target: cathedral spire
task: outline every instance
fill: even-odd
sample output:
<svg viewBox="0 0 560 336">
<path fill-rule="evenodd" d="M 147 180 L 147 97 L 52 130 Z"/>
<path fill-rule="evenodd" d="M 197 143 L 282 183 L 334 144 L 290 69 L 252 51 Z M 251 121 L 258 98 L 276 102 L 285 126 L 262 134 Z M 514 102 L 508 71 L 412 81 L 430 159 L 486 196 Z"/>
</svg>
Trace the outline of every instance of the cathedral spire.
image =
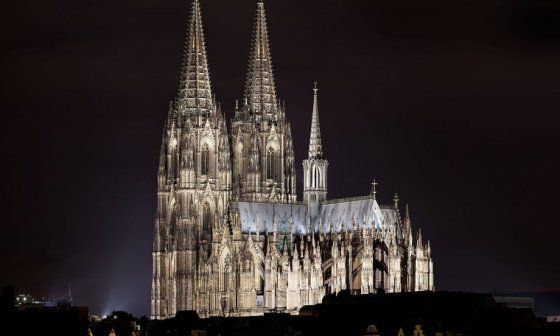
<svg viewBox="0 0 560 336">
<path fill-rule="evenodd" d="M 269 41 L 264 6 L 263 2 L 259 0 L 254 25 L 252 47 L 249 60 L 245 90 L 245 97 L 246 101 L 253 113 L 276 113 L 276 96 L 269 45 Z"/>
<path fill-rule="evenodd" d="M 317 86 L 315 81 L 314 92 L 314 96 L 310 137 L 308 158 L 303 161 L 304 173 L 304 200 L 308 205 L 308 212 L 312 218 L 318 215 L 319 207 L 320 203 L 326 200 L 327 192 L 327 171 L 328 161 L 323 158 L 318 111 Z"/>
<path fill-rule="evenodd" d="M 177 98 L 177 107 L 182 114 L 198 114 L 196 113 L 208 114 L 212 113 L 214 109 L 213 96 L 211 90 L 210 77 L 208 67 L 208 63 L 205 45 L 200 6 L 199 0 L 193 0 L 191 10 L 189 27 L 185 43 L 181 72 L 181 76 Z"/>
<path fill-rule="evenodd" d="M 315 82 L 313 91 L 314 93 L 311 128 L 309 150 L 309 158 L 321 158 L 323 153 L 322 154 L 322 149 L 320 128 L 319 119 L 318 102 L 317 91 L 318 93 L 317 82 Z"/>
</svg>

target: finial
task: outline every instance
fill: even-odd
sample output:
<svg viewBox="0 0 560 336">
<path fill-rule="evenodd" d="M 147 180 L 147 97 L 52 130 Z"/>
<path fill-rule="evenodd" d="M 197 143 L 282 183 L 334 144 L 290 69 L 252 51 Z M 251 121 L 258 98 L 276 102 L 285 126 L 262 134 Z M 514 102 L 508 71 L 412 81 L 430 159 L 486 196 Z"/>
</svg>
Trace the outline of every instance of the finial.
<svg viewBox="0 0 560 336">
<path fill-rule="evenodd" d="M 375 179 L 374 179 L 372 183 L 371 184 L 372 186 L 370 194 L 373 195 L 373 199 L 375 200 L 376 199 L 376 195 L 377 191 L 376 188 L 378 184 Z"/>
<path fill-rule="evenodd" d="M 317 81 L 315 81 L 314 84 L 314 89 L 313 87 L 314 95 L 317 95 L 318 90 L 317 85 Z"/>
<path fill-rule="evenodd" d="M 396 194 L 395 192 L 393 199 L 395 208 L 398 208 L 399 197 L 397 192 Z"/>
</svg>

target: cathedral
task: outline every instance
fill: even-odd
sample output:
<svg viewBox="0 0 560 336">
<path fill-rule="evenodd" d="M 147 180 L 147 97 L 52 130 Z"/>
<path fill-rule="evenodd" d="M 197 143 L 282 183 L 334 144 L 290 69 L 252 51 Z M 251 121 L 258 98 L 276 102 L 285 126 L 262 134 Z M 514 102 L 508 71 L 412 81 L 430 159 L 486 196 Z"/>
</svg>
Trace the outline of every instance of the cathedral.
<svg viewBox="0 0 560 336">
<path fill-rule="evenodd" d="M 231 118 L 227 119 L 212 91 L 199 0 L 193 0 L 177 96 L 170 103 L 164 128 L 157 175 L 157 210 L 153 233 L 153 266 L 151 304 L 151 317 L 156 320 L 172 317 L 180 310 L 195 310 L 201 316 L 249 316 L 272 312 L 297 313 L 302 306 L 320 303 L 324 295 L 345 290 L 353 294 L 434 290 L 433 267 L 429 242 L 424 244 L 420 230 L 413 234 L 408 206 L 401 208 L 396 193 L 393 204 L 386 205 L 377 203 L 375 180 L 369 195 L 340 199 L 327 198 L 329 163 L 322 150 L 317 87 L 313 89 L 308 157 L 303 162 L 303 199 L 299 201 L 296 192 L 296 163 L 294 157 L 291 125 L 284 107 L 277 95 L 273 75 L 264 4 L 258 0 L 244 93 Z"/>
</svg>

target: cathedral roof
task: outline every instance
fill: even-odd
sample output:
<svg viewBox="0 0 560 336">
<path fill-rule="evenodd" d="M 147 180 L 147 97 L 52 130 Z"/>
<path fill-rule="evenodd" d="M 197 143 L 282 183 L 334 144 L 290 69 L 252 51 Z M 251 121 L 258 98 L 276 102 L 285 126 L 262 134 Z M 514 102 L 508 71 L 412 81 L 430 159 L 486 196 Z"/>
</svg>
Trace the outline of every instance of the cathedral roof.
<svg viewBox="0 0 560 336">
<path fill-rule="evenodd" d="M 237 202 L 242 228 L 242 232 L 256 232 L 258 227 L 258 232 L 273 232 L 275 224 L 278 232 L 290 233 L 292 229 L 292 222 L 294 233 L 307 233 L 307 205 L 300 203 L 284 203 L 262 202 Z"/>
<path fill-rule="evenodd" d="M 315 232 L 321 231 L 320 226 L 322 226 L 322 232 L 328 233 L 331 229 L 336 232 L 342 231 L 346 232 L 356 228 L 365 228 L 388 229 L 399 228 L 399 217 L 397 211 L 391 208 L 382 208 L 373 197 L 368 196 L 348 199 L 331 200 L 320 205 L 318 216 L 314 218 L 311 226 Z M 309 229 L 307 204 L 301 203 L 286 203 L 241 201 L 235 203 L 239 211 L 242 232 L 246 233 L 251 232 L 272 232 L 275 225 L 278 232 L 283 233 L 308 233 Z"/>
<path fill-rule="evenodd" d="M 390 229 L 398 226 L 398 216 L 395 209 L 381 208 L 377 202 L 373 197 L 368 196 L 366 197 L 361 197 L 337 200 L 331 200 L 322 204 L 319 209 L 319 214 L 315 219 L 315 227 L 317 228 L 322 225 L 323 232 L 329 232 L 332 224 L 332 231 L 351 231 L 353 227 L 373 228 L 382 229 L 380 228 Z"/>
</svg>

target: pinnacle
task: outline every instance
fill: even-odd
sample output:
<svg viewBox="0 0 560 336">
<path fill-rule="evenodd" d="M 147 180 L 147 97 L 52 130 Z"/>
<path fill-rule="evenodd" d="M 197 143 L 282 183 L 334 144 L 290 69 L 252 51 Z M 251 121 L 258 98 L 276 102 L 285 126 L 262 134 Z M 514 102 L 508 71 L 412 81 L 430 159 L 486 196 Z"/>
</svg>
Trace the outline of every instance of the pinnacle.
<svg viewBox="0 0 560 336">
<path fill-rule="evenodd" d="M 181 76 L 177 98 L 177 106 L 180 112 L 184 114 L 193 114 L 198 113 L 209 114 L 213 112 L 214 108 L 214 99 L 211 91 L 211 87 L 207 56 L 205 45 L 200 5 L 198 0 L 193 0 L 192 5 L 188 33 L 186 38 L 181 72 Z"/>
<path fill-rule="evenodd" d="M 408 203 L 406 203 L 405 208 L 405 220 L 411 221 L 409 220 L 411 220 L 409 211 L 409 207 Z"/>
</svg>

